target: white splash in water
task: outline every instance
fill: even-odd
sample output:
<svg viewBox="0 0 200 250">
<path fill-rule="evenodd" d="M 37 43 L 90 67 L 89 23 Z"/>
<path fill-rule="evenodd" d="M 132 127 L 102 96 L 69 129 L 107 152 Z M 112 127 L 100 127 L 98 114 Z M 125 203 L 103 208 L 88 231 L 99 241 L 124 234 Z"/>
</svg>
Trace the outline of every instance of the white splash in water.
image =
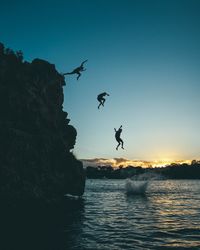
<svg viewBox="0 0 200 250">
<path fill-rule="evenodd" d="M 133 176 L 131 179 L 127 179 L 125 185 L 125 189 L 127 194 L 145 194 L 147 187 L 149 183 L 149 181 L 158 180 L 162 180 L 165 178 L 162 175 L 154 173 L 148 172 L 142 174 Z"/>
<path fill-rule="evenodd" d="M 148 183 L 148 181 L 135 180 L 127 179 L 125 185 L 126 192 L 128 195 L 131 194 L 144 194 L 146 191 Z"/>
</svg>

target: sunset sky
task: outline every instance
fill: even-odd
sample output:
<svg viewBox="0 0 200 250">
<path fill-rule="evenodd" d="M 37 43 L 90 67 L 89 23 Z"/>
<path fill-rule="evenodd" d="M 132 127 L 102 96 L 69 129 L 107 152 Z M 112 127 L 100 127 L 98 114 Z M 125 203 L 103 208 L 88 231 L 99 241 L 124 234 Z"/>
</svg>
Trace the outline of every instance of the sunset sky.
<svg viewBox="0 0 200 250">
<path fill-rule="evenodd" d="M 96 158 L 111 159 L 120 158 L 137 161 L 167 161 L 200 159 L 200 118 L 199 114 L 200 98 L 200 1 L 196 0 L 80 0 L 73 1 L 69 0 L 27 1 L 23 0 L 15 1 L 2 0 L 0 11 L 0 41 L 10 48 L 23 51 L 25 60 L 31 61 L 35 58 L 41 58 L 55 64 L 58 72 L 65 72 L 70 71 L 79 65 L 83 60 L 89 59 L 85 65 L 87 69 L 78 81 L 75 76 L 67 76 L 64 91 L 65 100 L 64 108 L 68 113 L 71 120 L 70 124 L 74 125 L 78 133 L 74 154 L 80 159 L 91 159 Z M 118 128 L 123 124 L 123 131 L 121 136 L 124 141 L 125 150 L 120 149 L 116 151 L 116 142 L 114 136 L 114 128 Z M 98 110 L 96 95 L 105 91 L 110 94 L 103 109 Z"/>
</svg>

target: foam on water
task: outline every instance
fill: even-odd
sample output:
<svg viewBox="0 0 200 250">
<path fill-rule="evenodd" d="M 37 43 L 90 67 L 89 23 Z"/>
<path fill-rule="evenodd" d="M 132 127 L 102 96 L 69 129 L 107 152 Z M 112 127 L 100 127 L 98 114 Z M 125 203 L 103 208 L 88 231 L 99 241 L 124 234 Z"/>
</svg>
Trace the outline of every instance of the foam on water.
<svg viewBox="0 0 200 250">
<path fill-rule="evenodd" d="M 125 184 L 125 188 L 126 192 L 128 195 L 133 194 L 144 194 L 146 191 L 148 183 L 148 181 L 135 180 L 127 179 Z"/>
<path fill-rule="evenodd" d="M 161 175 L 147 172 L 146 173 L 138 175 L 136 175 L 130 179 L 127 179 L 125 185 L 125 189 L 127 194 L 145 194 L 146 191 L 148 186 L 149 181 L 154 180 L 160 180 L 164 178 Z"/>
<path fill-rule="evenodd" d="M 80 196 L 68 194 L 65 194 L 64 196 L 69 199 L 71 199 L 78 200 L 83 198 Z"/>
</svg>

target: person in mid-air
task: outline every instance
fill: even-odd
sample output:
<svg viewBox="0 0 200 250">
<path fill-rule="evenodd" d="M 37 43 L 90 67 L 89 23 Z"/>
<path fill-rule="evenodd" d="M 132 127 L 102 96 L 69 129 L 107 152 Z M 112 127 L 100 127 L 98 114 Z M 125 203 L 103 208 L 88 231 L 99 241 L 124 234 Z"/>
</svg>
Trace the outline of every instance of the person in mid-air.
<svg viewBox="0 0 200 250">
<path fill-rule="evenodd" d="M 124 142 L 123 141 L 120 137 L 122 130 L 122 124 L 118 130 L 115 129 L 117 128 L 114 128 L 115 132 L 115 137 L 118 143 L 117 148 L 116 146 L 116 150 L 118 150 L 118 148 L 121 144 L 121 148 L 124 149 L 123 146 Z"/>
<path fill-rule="evenodd" d="M 100 106 L 104 106 L 104 104 L 106 100 L 104 97 L 107 96 L 109 96 L 109 94 L 105 92 L 102 93 L 97 96 L 97 99 L 99 102 L 98 108 L 99 110 Z"/>
<path fill-rule="evenodd" d="M 86 61 L 83 61 L 79 67 L 75 68 L 72 72 L 62 74 L 65 75 L 75 74 L 79 75 L 77 77 L 77 81 L 81 75 L 81 71 L 82 72 L 86 70 L 83 65 L 85 65 L 83 64 L 89 60 L 84 60 Z"/>
</svg>

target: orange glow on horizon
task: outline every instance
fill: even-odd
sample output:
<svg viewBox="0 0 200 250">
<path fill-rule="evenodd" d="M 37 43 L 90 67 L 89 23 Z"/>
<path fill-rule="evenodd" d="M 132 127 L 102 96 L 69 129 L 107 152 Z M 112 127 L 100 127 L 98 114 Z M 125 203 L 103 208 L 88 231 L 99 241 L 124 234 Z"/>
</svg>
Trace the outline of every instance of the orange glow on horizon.
<svg viewBox="0 0 200 250">
<path fill-rule="evenodd" d="M 192 160 L 174 160 L 164 159 L 151 161 L 137 160 L 132 160 L 121 158 L 108 159 L 100 158 L 96 158 L 94 159 L 82 159 L 83 162 L 85 166 L 112 166 L 113 168 L 117 168 L 121 166 L 125 167 L 130 166 L 147 168 L 166 167 L 167 165 L 171 165 L 173 163 L 177 164 L 181 164 L 185 163 L 187 164 L 191 164 Z"/>
</svg>

